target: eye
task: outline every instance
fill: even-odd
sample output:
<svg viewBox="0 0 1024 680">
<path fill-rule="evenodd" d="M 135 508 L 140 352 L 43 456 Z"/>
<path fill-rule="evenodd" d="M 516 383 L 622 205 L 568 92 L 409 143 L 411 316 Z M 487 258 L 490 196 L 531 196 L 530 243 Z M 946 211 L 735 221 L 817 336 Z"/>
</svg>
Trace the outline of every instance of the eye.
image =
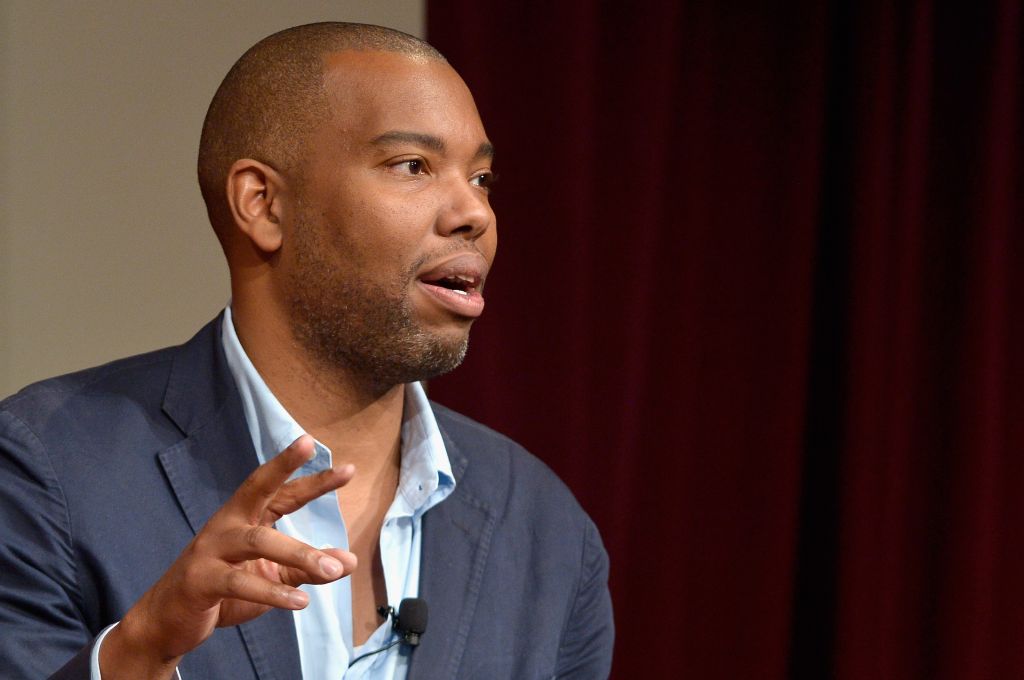
<svg viewBox="0 0 1024 680">
<path fill-rule="evenodd" d="M 470 183 L 485 190 L 490 191 L 497 180 L 497 175 L 489 171 L 482 172 L 474 176 L 470 179 Z"/>
<path fill-rule="evenodd" d="M 426 163 L 421 159 L 409 159 L 394 164 L 390 166 L 391 169 L 401 174 L 411 175 L 415 176 L 423 174 L 427 171 Z"/>
</svg>

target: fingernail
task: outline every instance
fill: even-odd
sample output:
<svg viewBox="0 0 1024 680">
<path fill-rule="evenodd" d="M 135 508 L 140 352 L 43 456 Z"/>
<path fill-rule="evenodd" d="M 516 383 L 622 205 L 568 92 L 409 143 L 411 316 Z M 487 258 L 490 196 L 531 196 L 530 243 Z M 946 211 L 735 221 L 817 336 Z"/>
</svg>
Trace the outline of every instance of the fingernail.
<svg viewBox="0 0 1024 680">
<path fill-rule="evenodd" d="M 322 572 L 325 576 L 332 577 L 336 575 L 341 571 L 342 567 L 341 563 L 337 560 L 333 558 L 324 556 L 319 559 L 319 565 Z"/>
<path fill-rule="evenodd" d="M 288 595 L 289 600 L 295 607 L 305 607 L 308 603 L 308 596 L 300 590 L 293 590 Z"/>
</svg>

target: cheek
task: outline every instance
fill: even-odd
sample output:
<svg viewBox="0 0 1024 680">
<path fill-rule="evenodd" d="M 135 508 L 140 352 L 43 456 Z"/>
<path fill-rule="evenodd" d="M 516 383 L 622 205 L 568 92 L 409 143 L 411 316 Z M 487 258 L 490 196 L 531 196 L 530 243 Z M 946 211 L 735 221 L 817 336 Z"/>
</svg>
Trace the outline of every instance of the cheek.
<svg viewBox="0 0 1024 680">
<path fill-rule="evenodd" d="M 366 216 L 367 229 L 364 235 L 368 243 L 372 243 L 371 248 L 377 251 L 381 259 L 386 258 L 392 259 L 393 264 L 403 263 L 408 264 L 431 247 L 431 238 L 434 234 L 435 213 L 428 197 L 422 196 L 411 200 L 408 196 L 375 204 Z"/>
<path fill-rule="evenodd" d="M 379 208 L 374 211 L 362 215 L 357 228 L 346 233 L 340 247 L 351 264 L 366 277 L 382 283 L 406 283 L 411 274 L 421 264 L 419 260 L 429 250 L 423 236 L 429 232 L 420 225 L 410 221 L 408 211 Z"/>
</svg>

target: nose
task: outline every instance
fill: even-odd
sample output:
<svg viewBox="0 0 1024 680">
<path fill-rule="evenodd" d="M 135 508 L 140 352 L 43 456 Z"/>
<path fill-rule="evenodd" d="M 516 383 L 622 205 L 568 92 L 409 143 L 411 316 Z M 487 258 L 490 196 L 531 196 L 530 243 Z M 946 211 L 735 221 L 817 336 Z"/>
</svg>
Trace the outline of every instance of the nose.
<svg viewBox="0 0 1024 680">
<path fill-rule="evenodd" d="M 442 199 L 442 204 L 437 220 L 437 230 L 443 236 L 461 236 L 469 240 L 475 240 L 494 227 L 495 217 L 489 202 L 486 191 L 471 184 L 466 178 L 454 177 L 445 183 L 445 189 Z"/>
</svg>

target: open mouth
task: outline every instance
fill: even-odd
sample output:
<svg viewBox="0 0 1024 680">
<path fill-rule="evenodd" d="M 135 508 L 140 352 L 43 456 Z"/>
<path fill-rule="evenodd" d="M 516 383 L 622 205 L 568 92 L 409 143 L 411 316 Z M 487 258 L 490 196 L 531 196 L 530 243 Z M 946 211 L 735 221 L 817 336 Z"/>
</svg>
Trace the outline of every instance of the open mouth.
<svg viewBox="0 0 1024 680">
<path fill-rule="evenodd" d="M 484 305 L 482 290 L 489 265 L 479 253 L 465 252 L 437 263 L 429 270 L 419 275 L 419 283 L 436 303 L 451 313 L 464 318 L 475 318 L 482 313 Z"/>
<path fill-rule="evenodd" d="M 424 283 L 447 289 L 461 295 L 468 296 L 477 291 L 479 284 L 479 277 L 462 274 L 452 274 L 439 279 L 429 280 L 423 279 Z"/>
</svg>

